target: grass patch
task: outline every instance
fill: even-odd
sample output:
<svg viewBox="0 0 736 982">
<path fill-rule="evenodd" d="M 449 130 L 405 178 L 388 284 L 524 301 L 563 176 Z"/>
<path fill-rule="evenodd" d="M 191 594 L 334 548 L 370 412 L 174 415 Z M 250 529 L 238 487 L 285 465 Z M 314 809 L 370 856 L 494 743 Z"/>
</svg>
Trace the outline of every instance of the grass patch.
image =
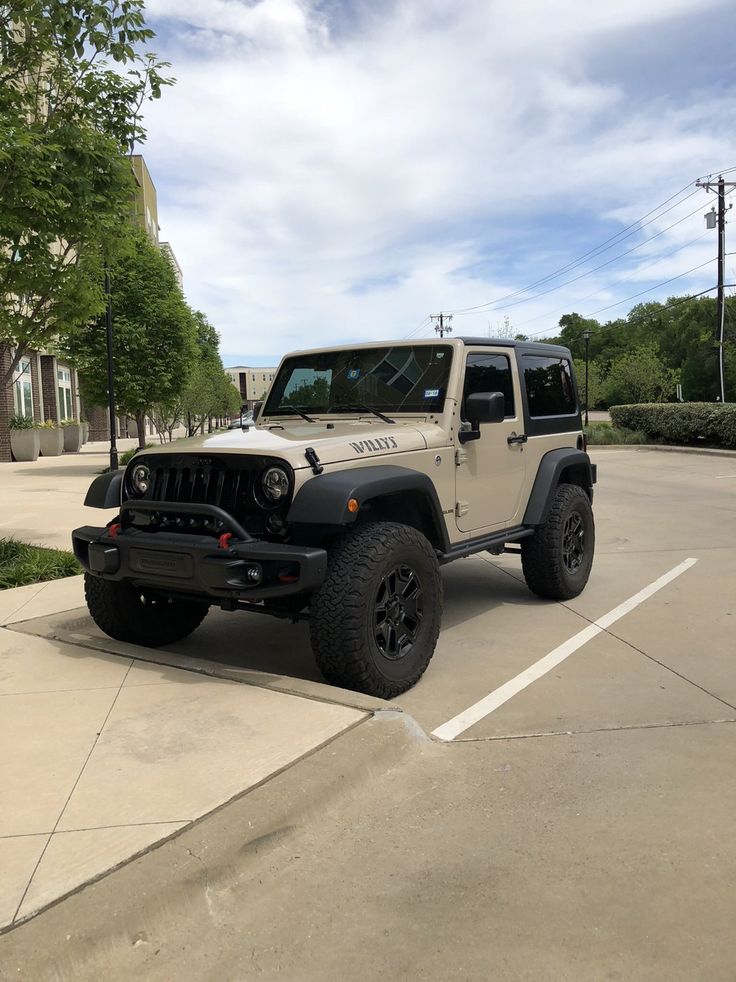
<svg viewBox="0 0 736 982">
<path fill-rule="evenodd" d="M 12 539 L 0 539 L 0 590 L 78 575 L 82 570 L 73 553 L 65 550 L 43 548 L 28 544 Z"/>
<path fill-rule="evenodd" d="M 644 444 L 656 442 L 649 438 L 642 431 L 616 427 L 607 422 L 593 422 L 585 430 L 588 445 L 617 445 Z"/>
</svg>

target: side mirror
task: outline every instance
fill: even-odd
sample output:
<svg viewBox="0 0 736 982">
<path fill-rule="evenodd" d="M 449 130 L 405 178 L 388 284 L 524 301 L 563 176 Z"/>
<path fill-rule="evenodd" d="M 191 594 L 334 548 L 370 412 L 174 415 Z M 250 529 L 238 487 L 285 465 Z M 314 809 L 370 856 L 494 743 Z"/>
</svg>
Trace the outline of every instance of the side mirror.
<svg viewBox="0 0 736 982">
<path fill-rule="evenodd" d="M 466 413 L 474 428 L 480 423 L 495 423 L 502 422 L 505 417 L 505 398 L 502 392 L 480 392 L 471 394 L 466 401 Z"/>
</svg>

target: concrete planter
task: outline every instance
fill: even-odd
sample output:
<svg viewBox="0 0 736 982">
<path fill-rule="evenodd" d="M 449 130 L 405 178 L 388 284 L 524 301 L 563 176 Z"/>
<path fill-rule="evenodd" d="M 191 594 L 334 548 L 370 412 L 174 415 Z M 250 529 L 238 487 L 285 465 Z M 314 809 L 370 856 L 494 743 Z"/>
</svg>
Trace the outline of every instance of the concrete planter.
<svg viewBox="0 0 736 982">
<path fill-rule="evenodd" d="M 40 454 L 45 457 L 62 455 L 64 448 L 64 431 L 61 427 L 50 428 L 42 427 L 38 431 L 40 438 Z"/>
<path fill-rule="evenodd" d="M 37 460 L 40 450 L 40 442 L 39 429 L 26 429 L 10 430 L 11 449 L 13 456 L 16 461 L 33 461 Z"/>
<path fill-rule="evenodd" d="M 78 452 L 81 446 L 81 425 L 78 423 L 63 426 L 64 438 L 64 452 Z"/>
</svg>

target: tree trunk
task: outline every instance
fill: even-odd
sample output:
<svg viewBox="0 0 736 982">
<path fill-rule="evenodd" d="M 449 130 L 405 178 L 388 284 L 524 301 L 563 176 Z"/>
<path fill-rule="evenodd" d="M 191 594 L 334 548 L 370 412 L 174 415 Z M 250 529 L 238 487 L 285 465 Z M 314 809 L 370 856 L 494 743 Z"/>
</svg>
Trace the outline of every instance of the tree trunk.
<svg viewBox="0 0 736 982">
<path fill-rule="evenodd" d="M 138 445 L 140 449 L 145 448 L 145 442 L 146 438 L 145 429 L 145 414 L 142 412 L 136 412 L 135 416 L 138 436 Z"/>
</svg>

